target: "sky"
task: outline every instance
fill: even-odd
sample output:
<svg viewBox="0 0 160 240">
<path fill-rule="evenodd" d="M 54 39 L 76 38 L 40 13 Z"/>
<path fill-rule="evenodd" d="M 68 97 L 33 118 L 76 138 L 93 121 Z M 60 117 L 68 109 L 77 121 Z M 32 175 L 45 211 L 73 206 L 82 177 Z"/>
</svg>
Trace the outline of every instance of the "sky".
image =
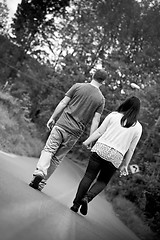
<svg viewBox="0 0 160 240">
<path fill-rule="evenodd" d="M 9 11 L 9 16 L 11 19 L 16 11 L 18 3 L 21 3 L 21 0 L 7 0 L 7 4 Z"/>
</svg>

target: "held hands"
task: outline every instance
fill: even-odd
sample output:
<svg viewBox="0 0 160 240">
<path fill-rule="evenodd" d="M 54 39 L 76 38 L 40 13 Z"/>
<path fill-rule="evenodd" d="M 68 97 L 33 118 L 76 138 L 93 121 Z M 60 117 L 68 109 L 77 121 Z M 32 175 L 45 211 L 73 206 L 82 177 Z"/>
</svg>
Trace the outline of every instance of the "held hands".
<svg viewBox="0 0 160 240">
<path fill-rule="evenodd" d="M 50 118 L 47 123 L 47 127 L 49 130 L 53 130 L 52 129 L 55 123 L 55 120 L 51 118 Z"/>
<path fill-rule="evenodd" d="M 85 140 L 82 144 L 82 146 L 86 147 L 89 151 L 90 150 L 92 146 L 92 144 L 87 144 Z"/>
<path fill-rule="evenodd" d="M 120 168 L 120 177 L 123 176 L 127 176 L 128 174 L 128 167 L 127 166 L 123 166 L 123 164 Z"/>
</svg>

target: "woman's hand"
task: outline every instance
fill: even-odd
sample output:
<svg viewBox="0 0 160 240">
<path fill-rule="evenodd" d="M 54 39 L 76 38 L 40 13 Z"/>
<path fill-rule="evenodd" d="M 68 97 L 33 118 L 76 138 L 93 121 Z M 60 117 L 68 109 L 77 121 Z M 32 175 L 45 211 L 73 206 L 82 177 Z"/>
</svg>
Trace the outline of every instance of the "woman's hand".
<svg viewBox="0 0 160 240">
<path fill-rule="evenodd" d="M 91 149 L 91 145 L 86 143 L 86 141 L 85 141 L 81 144 L 88 149 Z"/>
<path fill-rule="evenodd" d="M 120 168 L 120 177 L 123 176 L 127 176 L 129 174 L 128 171 L 128 166 L 126 166 L 122 165 Z"/>
</svg>

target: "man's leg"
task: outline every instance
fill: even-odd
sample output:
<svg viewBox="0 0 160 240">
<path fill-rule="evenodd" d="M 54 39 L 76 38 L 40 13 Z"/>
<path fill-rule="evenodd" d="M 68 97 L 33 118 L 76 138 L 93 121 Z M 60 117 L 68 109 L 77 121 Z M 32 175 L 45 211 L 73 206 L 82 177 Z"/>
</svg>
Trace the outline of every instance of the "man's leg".
<svg viewBox="0 0 160 240">
<path fill-rule="evenodd" d="M 67 154 L 72 148 L 76 143 L 78 140 L 78 138 L 69 133 L 65 131 L 63 131 L 63 141 L 61 145 L 57 151 L 52 157 L 50 163 L 50 165 L 47 171 L 47 175 L 45 177 L 46 181 L 48 179 L 60 164 L 64 158 Z"/>
<path fill-rule="evenodd" d="M 56 126 L 54 126 L 52 130 L 44 148 L 41 153 L 41 155 L 37 164 L 36 169 L 33 174 L 33 179 L 29 185 L 34 188 L 37 189 L 38 189 L 39 183 L 43 180 L 44 180 L 47 175 L 48 168 L 49 168 L 52 157 L 55 155 L 61 144 L 63 140 L 63 136 L 61 132 L 64 131 L 64 130 Z"/>
<path fill-rule="evenodd" d="M 63 159 L 66 155 L 71 149 L 75 144 L 77 142 L 78 138 L 67 132 L 63 129 L 60 128 L 60 131 L 62 140 L 60 145 L 54 155 L 53 153 L 49 161 L 49 166 L 47 165 L 45 166 L 49 167 L 45 169 L 47 169 L 47 171 L 44 177 L 43 182 L 42 180 L 39 184 L 39 190 L 42 190 L 46 184 L 46 183 L 49 178 L 53 173 L 62 161 Z M 41 167 L 40 165 L 39 169 L 40 171 L 40 167 Z M 37 166 L 38 168 L 38 163 Z"/>
<path fill-rule="evenodd" d="M 52 157 L 52 153 L 50 152 L 48 152 L 44 150 L 42 150 L 39 160 L 37 164 L 36 170 L 35 170 L 33 175 L 40 175 L 38 174 L 42 175 L 41 174 L 45 177 L 47 174 L 47 169 L 49 168 L 51 159 Z"/>
</svg>

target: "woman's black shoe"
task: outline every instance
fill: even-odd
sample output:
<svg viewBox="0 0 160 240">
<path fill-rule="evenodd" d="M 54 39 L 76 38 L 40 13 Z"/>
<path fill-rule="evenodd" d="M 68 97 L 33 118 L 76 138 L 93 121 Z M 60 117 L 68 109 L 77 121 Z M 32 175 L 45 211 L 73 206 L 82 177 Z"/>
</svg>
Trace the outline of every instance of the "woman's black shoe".
<svg viewBox="0 0 160 240">
<path fill-rule="evenodd" d="M 70 209 L 75 212 L 78 212 L 80 205 L 78 204 L 73 204 L 73 205 Z"/>
<path fill-rule="evenodd" d="M 86 215 L 88 211 L 88 201 L 87 197 L 86 197 L 82 199 L 81 202 L 81 206 L 80 210 L 81 214 Z"/>
</svg>

